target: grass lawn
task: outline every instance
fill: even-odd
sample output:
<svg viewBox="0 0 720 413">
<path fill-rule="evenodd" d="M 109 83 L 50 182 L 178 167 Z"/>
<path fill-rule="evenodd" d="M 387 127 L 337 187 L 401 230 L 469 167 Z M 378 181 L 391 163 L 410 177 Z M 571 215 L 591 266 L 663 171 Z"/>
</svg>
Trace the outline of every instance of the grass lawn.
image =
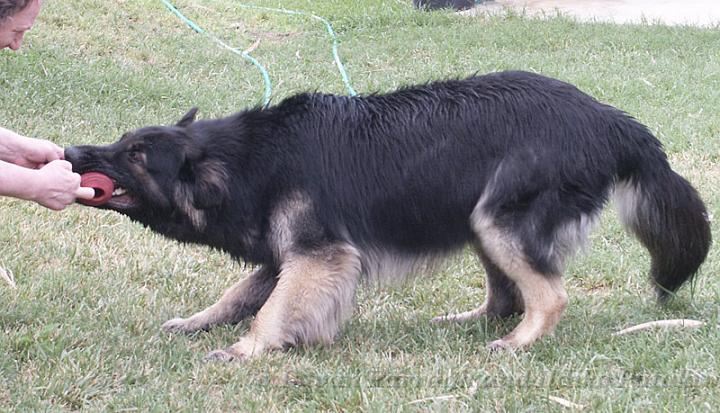
<svg viewBox="0 0 720 413">
<path fill-rule="evenodd" d="M 74 206 L 58 214 L 17 200 L 0 199 L 0 265 L 16 274 L 17 290 L 0 285 L 0 411 L 104 410 L 115 411 L 277 411 L 281 410 L 378 411 L 571 411 L 552 398 L 561 398 L 594 411 L 715 411 L 720 403 L 720 247 L 714 246 L 698 278 L 665 308 L 656 305 L 647 277 L 649 259 L 644 249 L 621 229 L 612 208 L 608 208 L 586 254 L 575 259 L 566 274 L 570 305 L 555 334 L 522 353 L 488 353 L 485 344 L 509 331 L 519 320 L 431 326 L 432 316 L 476 307 L 484 297 L 484 270 L 468 251 L 433 273 L 398 286 L 369 287 L 359 294 L 356 314 L 333 346 L 276 353 L 244 364 L 207 364 L 200 361 L 205 352 L 231 344 L 248 327 L 245 323 L 191 336 L 162 334 L 159 326 L 169 318 L 188 315 L 214 302 L 228 285 L 251 270 L 220 252 L 167 240 L 114 213 Z M 256 4 L 315 12 L 331 21 L 340 41 L 340 53 L 354 87 L 360 93 L 386 91 L 411 83 L 507 69 L 535 71 L 568 81 L 601 100 L 625 110 L 643 122 L 663 141 L 675 169 L 696 185 L 714 218 L 713 233 L 719 239 L 720 193 L 720 31 L 698 28 L 580 24 L 567 20 L 530 21 L 516 15 L 470 19 L 449 14 L 413 11 L 410 0 L 275 0 Z M 262 76 L 252 65 L 188 29 L 157 0 L 49 0 L 20 53 L 0 52 L 0 125 L 24 134 L 50 139 L 61 145 L 109 143 L 131 128 L 177 120 L 190 106 L 200 106 L 200 117 L 222 116 L 262 101 Z M 347 93 L 332 60 L 330 40 L 322 24 L 309 18 L 243 9 L 235 0 L 174 0 L 178 8 L 233 46 L 244 50 L 260 39 L 252 54 L 266 67 L 273 82 L 273 101 L 303 90 Z M 614 338 L 611 333 L 633 324 L 667 318 L 693 318 L 707 323 L 698 330 L 651 331 Z"/>
</svg>

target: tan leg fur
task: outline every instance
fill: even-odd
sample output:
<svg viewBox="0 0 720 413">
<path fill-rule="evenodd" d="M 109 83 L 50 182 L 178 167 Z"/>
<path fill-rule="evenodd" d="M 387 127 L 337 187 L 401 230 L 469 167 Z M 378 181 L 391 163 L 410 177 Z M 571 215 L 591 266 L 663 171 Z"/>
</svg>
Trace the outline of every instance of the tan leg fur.
<svg viewBox="0 0 720 413">
<path fill-rule="evenodd" d="M 342 323 L 351 315 L 354 304 L 355 293 L 361 270 L 359 255 L 355 249 L 346 245 L 328 247 L 310 254 L 292 255 L 282 265 L 277 285 L 265 304 L 258 313 L 247 334 L 229 348 L 213 351 L 205 359 L 226 361 L 236 359 L 245 359 L 258 356 L 270 350 L 279 349 L 289 346 L 332 343 Z"/>
</svg>

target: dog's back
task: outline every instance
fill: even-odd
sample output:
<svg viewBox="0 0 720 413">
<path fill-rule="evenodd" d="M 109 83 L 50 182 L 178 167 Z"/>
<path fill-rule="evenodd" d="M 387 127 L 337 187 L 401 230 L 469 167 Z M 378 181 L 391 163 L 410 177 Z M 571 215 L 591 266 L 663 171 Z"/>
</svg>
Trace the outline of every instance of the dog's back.
<svg viewBox="0 0 720 413">
<path fill-rule="evenodd" d="M 603 104 L 564 82 L 525 72 L 508 72 L 417 86 L 386 94 L 356 98 L 311 93 L 288 99 L 261 116 L 280 119 L 281 131 L 265 134 L 283 147 L 293 146 L 278 163 L 293 173 L 287 175 L 287 187 L 299 187 L 313 196 L 319 218 L 334 237 L 377 249 L 391 249 L 400 254 L 445 253 L 474 239 L 470 216 L 485 192 L 487 208 L 515 231 L 526 214 L 533 218 L 533 225 L 542 225 L 544 236 L 533 243 L 533 262 L 546 269 L 552 266 L 546 252 L 556 246 L 556 231 L 580 221 L 592 221 L 612 191 L 616 182 L 628 179 L 641 158 L 664 158 L 659 143 L 644 127 L 619 110 Z"/>
</svg>

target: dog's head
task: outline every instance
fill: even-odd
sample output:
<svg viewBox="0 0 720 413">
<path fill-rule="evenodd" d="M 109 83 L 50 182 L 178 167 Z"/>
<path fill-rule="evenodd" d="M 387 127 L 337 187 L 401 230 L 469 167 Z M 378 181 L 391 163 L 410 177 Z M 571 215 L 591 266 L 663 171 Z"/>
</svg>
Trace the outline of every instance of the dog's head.
<svg viewBox="0 0 720 413">
<path fill-rule="evenodd" d="M 105 146 L 82 146 L 70 147 L 65 150 L 65 159 L 70 162 L 77 173 L 98 172 L 107 176 L 113 181 L 115 189 L 111 198 L 99 207 L 118 211 L 143 222 L 149 216 L 157 217 L 178 212 L 185 215 L 197 229 L 205 225 L 204 210 L 219 206 L 227 196 L 227 176 L 223 162 L 208 155 L 193 134 L 192 127 L 198 109 L 192 108 L 176 125 L 146 127 L 124 134 L 118 142 Z"/>
</svg>

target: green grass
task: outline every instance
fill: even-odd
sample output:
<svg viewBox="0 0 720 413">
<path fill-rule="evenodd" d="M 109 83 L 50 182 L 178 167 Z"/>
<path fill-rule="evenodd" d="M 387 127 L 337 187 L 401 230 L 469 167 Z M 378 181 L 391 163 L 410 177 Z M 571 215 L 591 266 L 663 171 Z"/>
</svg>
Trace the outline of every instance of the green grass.
<svg viewBox="0 0 720 413">
<path fill-rule="evenodd" d="M 440 326 L 428 324 L 431 316 L 476 307 L 484 296 L 483 270 L 468 252 L 434 273 L 399 286 L 364 289 L 359 296 L 356 314 L 333 346 L 275 353 L 244 364 L 205 364 L 200 361 L 205 352 L 231 344 L 247 327 L 247 323 L 191 336 L 163 334 L 158 327 L 168 318 L 190 314 L 214 302 L 228 285 L 250 270 L 220 252 L 167 240 L 116 214 L 75 206 L 59 214 L 12 199 L 1 199 L 0 265 L 15 272 L 18 289 L 0 288 L 0 410 L 219 411 L 285 410 L 376 411 L 557 411 L 565 409 L 548 398 L 554 395 L 598 411 L 713 411 L 720 404 L 719 249 L 714 247 L 696 282 L 665 307 L 656 306 L 646 276 L 649 261 L 644 250 L 621 229 L 611 210 L 606 213 L 586 255 L 577 258 L 566 274 L 571 303 L 556 332 L 525 352 L 490 354 L 484 344 L 510 330 L 518 320 Z M 674 167 L 696 185 L 714 216 L 713 229 L 716 239 L 720 207 L 720 31 L 708 29 L 580 24 L 564 19 L 532 21 L 516 16 L 468 19 L 445 13 L 416 13 L 408 1 L 282 0 L 257 4 L 312 11 L 332 21 L 341 43 L 340 52 L 355 89 L 362 93 L 390 90 L 401 85 L 505 69 L 531 70 L 563 79 L 640 119 L 664 142 Z M 202 117 L 221 116 L 261 102 L 263 85 L 257 69 L 191 31 L 156 1 L 69 0 L 48 2 L 20 53 L 0 52 L 0 124 L 24 134 L 51 139 L 61 145 L 109 143 L 131 128 L 177 120 L 190 106 L 199 105 Z M 330 54 L 330 41 L 322 25 L 312 20 L 241 9 L 233 0 L 176 0 L 176 4 L 201 25 L 242 50 L 262 39 L 253 55 L 267 67 L 274 84 L 274 102 L 301 90 L 346 93 Z M 664 318 L 695 318 L 708 324 L 695 331 L 655 331 L 614 338 L 610 334 L 629 325 Z"/>
</svg>

